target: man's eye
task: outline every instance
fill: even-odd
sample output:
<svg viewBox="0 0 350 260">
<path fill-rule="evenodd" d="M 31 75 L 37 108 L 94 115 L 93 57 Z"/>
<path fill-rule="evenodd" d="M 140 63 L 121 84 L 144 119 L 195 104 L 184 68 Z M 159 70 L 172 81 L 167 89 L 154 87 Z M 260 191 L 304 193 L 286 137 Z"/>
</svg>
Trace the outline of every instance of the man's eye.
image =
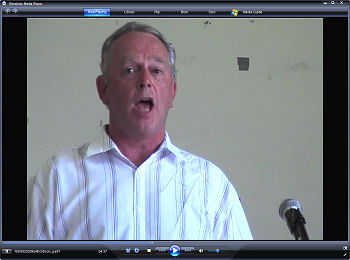
<svg viewBox="0 0 350 260">
<path fill-rule="evenodd" d="M 162 71 L 160 69 L 156 68 L 154 70 L 153 68 L 153 73 L 156 74 L 160 74 Z"/>
<path fill-rule="evenodd" d="M 125 72 L 129 74 L 134 73 L 134 69 L 132 68 L 127 68 L 126 67 Z"/>
</svg>

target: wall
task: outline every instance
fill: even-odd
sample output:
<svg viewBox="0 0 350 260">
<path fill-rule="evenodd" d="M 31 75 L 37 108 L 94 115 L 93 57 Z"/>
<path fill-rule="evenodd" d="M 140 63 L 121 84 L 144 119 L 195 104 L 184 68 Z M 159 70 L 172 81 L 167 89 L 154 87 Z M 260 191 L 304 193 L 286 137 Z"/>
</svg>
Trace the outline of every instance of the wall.
<svg viewBox="0 0 350 260">
<path fill-rule="evenodd" d="M 174 106 L 170 112 L 167 123 L 167 129 L 174 144 L 212 161 L 222 169 L 230 179 L 240 195 L 254 238 L 260 240 L 286 240 L 293 239 L 286 225 L 277 214 L 281 200 L 291 197 L 301 201 L 310 239 L 322 239 L 322 196 L 322 146 L 323 134 L 322 109 L 322 19 L 233 19 L 212 19 L 210 24 L 206 23 L 207 19 L 139 19 L 139 21 L 153 25 L 165 34 L 166 38 L 175 45 L 177 53 L 178 91 Z M 100 52 L 104 39 L 115 30 L 130 20 L 120 19 L 28 19 L 28 90 L 27 105 L 28 125 L 27 129 L 28 181 L 48 157 L 61 150 L 79 146 L 94 137 L 102 125 L 108 122 L 108 112 L 98 97 L 94 81 L 99 73 Z M 250 57 L 250 71 L 238 71 L 237 57 Z"/>
</svg>

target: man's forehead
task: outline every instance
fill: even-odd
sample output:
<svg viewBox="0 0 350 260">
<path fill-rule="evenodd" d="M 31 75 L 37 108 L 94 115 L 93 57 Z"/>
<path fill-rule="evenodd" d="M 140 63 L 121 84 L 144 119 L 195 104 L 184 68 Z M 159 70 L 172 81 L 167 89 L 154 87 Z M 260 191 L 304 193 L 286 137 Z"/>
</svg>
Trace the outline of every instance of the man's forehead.
<svg viewBox="0 0 350 260">
<path fill-rule="evenodd" d="M 121 63 L 125 63 L 132 62 L 136 63 L 139 61 L 140 57 L 135 55 L 131 55 L 125 54 L 126 55 L 121 54 Z M 158 55 L 148 55 L 147 58 L 150 61 L 157 63 L 168 64 L 168 57 L 162 57 Z"/>
<path fill-rule="evenodd" d="M 130 32 L 125 34 L 124 34 L 115 40 L 113 44 L 112 43 L 112 48 L 117 49 L 121 48 L 126 49 L 133 49 L 139 47 L 137 46 L 143 47 L 148 46 L 146 47 L 153 48 L 162 48 L 166 51 L 166 48 L 161 40 L 154 35 L 150 33 L 142 32 Z"/>
<path fill-rule="evenodd" d="M 140 58 L 140 54 L 147 56 L 147 59 L 157 62 L 162 63 L 169 64 L 169 59 L 167 50 L 163 43 L 155 36 L 153 34 L 142 32 L 131 32 L 123 35 L 116 39 L 112 46 L 111 54 L 114 58 L 119 57 L 118 59 L 122 62 L 127 62 L 132 61 L 136 62 Z"/>
</svg>

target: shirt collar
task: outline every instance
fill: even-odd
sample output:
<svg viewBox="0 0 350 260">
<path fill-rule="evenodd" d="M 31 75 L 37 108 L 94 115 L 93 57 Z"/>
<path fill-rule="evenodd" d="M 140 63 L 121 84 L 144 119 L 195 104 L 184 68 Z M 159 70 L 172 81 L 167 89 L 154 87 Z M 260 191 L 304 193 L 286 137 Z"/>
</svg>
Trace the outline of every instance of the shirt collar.
<svg viewBox="0 0 350 260">
<path fill-rule="evenodd" d="M 86 151 L 85 156 L 86 157 L 88 157 L 114 149 L 120 154 L 122 155 L 122 154 L 118 147 L 108 135 L 106 132 L 106 127 L 107 129 L 108 125 L 104 125 L 104 126 L 101 130 L 100 134 L 96 136 L 96 138 L 91 142 L 89 144 Z M 155 153 L 161 152 L 167 150 L 174 154 L 175 156 L 185 160 L 187 159 L 181 149 L 172 144 L 169 136 L 167 132 L 165 132 L 165 137 L 162 143 L 159 147 L 157 151 Z"/>
<path fill-rule="evenodd" d="M 178 157 L 184 160 L 188 160 L 187 159 L 185 155 L 182 151 L 182 150 L 177 147 L 178 146 L 173 145 L 167 132 L 165 132 L 165 138 L 161 145 L 160 146 L 158 150 L 158 151 L 167 150 L 169 151 L 177 157 Z"/>
<path fill-rule="evenodd" d="M 110 150 L 115 149 L 115 145 L 116 146 L 112 140 L 108 135 L 106 132 L 106 127 L 107 129 L 108 125 L 104 125 L 99 134 L 100 135 L 97 135 L 93 141 L 89 143 L 85 156 L 85 157 L 89 157 L 94 155 L 97 154 L 109 151 Z"/>
</svg>

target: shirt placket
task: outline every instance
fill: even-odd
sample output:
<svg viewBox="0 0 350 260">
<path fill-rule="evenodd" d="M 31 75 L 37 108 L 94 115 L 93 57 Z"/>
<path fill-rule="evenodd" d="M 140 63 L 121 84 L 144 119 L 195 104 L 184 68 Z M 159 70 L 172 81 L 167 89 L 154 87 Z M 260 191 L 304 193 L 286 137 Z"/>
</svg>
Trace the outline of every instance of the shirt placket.
<svg viewBox="0 0 350 260">
<path fill-rule="evenodd" d="M 141 166 L 136 170 L 135 175 L 135 187 L 134 192 L 135 192 L 134 196 L 135 200 L 134 208 L 135 216 L 135 236 L 137 240 L 145 240 L 145 178 L 144 167 Z"/>
</svg>

